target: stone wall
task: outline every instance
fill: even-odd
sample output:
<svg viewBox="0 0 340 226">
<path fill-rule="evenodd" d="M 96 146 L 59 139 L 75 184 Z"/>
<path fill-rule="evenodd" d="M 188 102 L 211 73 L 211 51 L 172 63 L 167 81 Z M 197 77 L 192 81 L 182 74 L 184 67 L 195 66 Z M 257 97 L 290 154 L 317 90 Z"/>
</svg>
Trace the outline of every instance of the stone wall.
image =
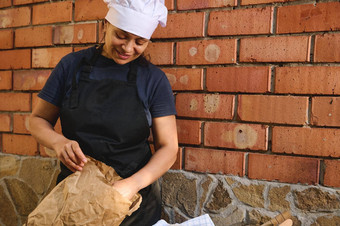
<svg viewBox="0 0 340 226">
<path fill-rule="evenodd" d="M 186 220 L 208 213 L 214 222 L 216 226 L 239 225 L 258 225 L 267 221 L 282 212 L 290 210 L 295 225 L 316 225 L 332 226 L 340 225 L 340 189 L 333 189 L 320 186 L 312 186 L 252 180 L 242 177 L 214 174 L 203 174 L 178 170 L 171 170 L 161 178 L 164 209 L 162 218 L 171 223 L 180 223 Z M 57 159 L 51 158 L 21 156 L 6 154 L 0 154 L 0 225 L 10 226 L 23 224 L 27 216 L 54 186 L 59 172 L 59 167 Z"/>
</svg>

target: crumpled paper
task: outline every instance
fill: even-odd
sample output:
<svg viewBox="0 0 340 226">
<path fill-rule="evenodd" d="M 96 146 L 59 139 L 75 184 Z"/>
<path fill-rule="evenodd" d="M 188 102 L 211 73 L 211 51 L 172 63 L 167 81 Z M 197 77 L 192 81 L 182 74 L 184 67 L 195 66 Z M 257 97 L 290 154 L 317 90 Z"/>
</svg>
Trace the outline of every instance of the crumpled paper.
<svg viewBox="0 0 340 226">
<path fill-rule="evenodd" d="M 28 226 L 37 225 L 42 226 L 47 225 L 51 226 L 72 225 L 109 225 L 118 226 L 126 217 L 130 215 L 139 208 L 142 198 L 140 194 L 136 194 L 131 201 L 125 198 L 112 186 L 112 182 L 123 179 L 115 172 L 114 169 L 101 162 L 87 156 L 88 161 L 85 165 L 82 171 L 78 171 L 70 175 L 56 186 L 29 215 L 27 221 L 24 225 Z"/>
<path fill-rule="evenodd" d="M 189 220 L 179 224 L 180 223 L 174 224 L 168 224 L 165 220 L 161 220 L 159 221 L 155 224 L 152 226 L 214 226 L 214 224 L 209 215 L 208 214 L 204 214 L 204 215 L 194 218 L 193 218 Z"/>
</svg>

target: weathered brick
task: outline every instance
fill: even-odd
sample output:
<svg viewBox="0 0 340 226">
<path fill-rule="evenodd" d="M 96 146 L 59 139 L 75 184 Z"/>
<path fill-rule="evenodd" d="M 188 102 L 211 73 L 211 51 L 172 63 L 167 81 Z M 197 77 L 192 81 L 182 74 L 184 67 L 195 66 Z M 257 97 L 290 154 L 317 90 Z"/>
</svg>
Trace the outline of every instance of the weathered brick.
<svg viewBox="0 0 340 226">
<path fill-rule="evenodd" d="M 165 6 L 166 6 L 168 10 L 174 10 L 174 0 L 165 0 Z"/>
<path fill-rule="evenodd" d="M 15 47 L 26 47 L 43 46 L 47 46 L 52 45 L 52 27 L 50 26 L 45 26 L 41 27 L 32 27 L 26 28 L 16 29 L 15 34 Z"/>
<path fill-rule="evenodd" d="M 336 85 L 340 82 L 340 67 L 322 66 L 307 66 L 303 67 L 279 67 L 275 68 L 275 93 L 281 93 L 304 94 L 340 94 L 340 87 Z"/>
<path fill-rule="evenodd" d="M 201 121 L 185 120 L 177 120 L 177 127 L 178 139 L 179 143 L 192 144 L 201 144 L 201 129 L 202 123 Z"/>
<path fill-rule="evenodd" d="M 200 172 L 216 173 L 229 174 L 240 176 L 244 176 L 245 172 L 245 153 L 210 149 L 186 148 L 185 151 L 185 170 Z"/>
<path fill-rule="evenodd" d="M 184 0 L 177 0 L 177 6 L 178 10 L 184 10 L 197 9 L 212 8 L 227 7 L 232 6 L 236 6 L 237 4 L 237 0 L 226 0 L 222 1 L 218 0 L 208 0 L 210 1 L 204 0 L 190 0 L 192 1 Z"/>
<path fill-rule="evenodd" d="M 309 61 L 310 57 L 310 37 L 306 36 L 279 36 L 275 37 L 267 37 L 247 38 L 241 39 L 240 46 L 240 61 L 243 62 L 304 62 Z"/>
<path fill-rule="evenodd" d="M 49 0 L 13 0 L 13 5 L 19 5 L 28 4 L 40 2 L 45 2 Z"/>
<path fill-rule="evenodd" d="M 214 36 L 219 35 L 234 35 L 257 34 L 270 34 L 271 30 L 272 17 L 273 11 L 273 7 L 268 7 L 264 8 L 255 8 L 234 10 L 214 11 L 210 13 L 208 28 L 208 35 Z"/>
<path fill-rule="evenodd" d="M 339 52 L 340 46 L 340 34 L 326 34 L 324 35 L 317 35 L 315 39 L 314 57 L 314 61 L 317 62 L 340 62 L 340 50 Z"/>
<path fill-rule="evenodd" d="M 0 131 L 3 132 L 11 132 L 11 116 L 10 114 L 0 113 Z"/>
<path fill-rule="evenodd" d="M 97 25 L 96 23 L 92 23 L 90 24 L 81 24 L 62 26 L 57 26 L 54 31 L 53 43 L 55 44 L 86 43 L 94 43 L 96 42 L 97 30 Z"/>
<path fill-rule="evenodd" d="M 79 47 L 74 47 L 73 50 L 73 52 L 76 52 L 82 50 L 87 49 L 91 46 L 79 46 L 81 47 L 77 46 Z"/>
<path fill-rule="evenodd" d="M 250 5 L 257 4 L 272 3 L 281 2 L 285 2 L 300 1 L 298 0 L 241 0 L 241 5 Z"/>
<path fill-rule="evenodd" d="M 236 40 L 232 39 L 217 39 L 215 40 L 188 41 L 186 41 L 177 43 L 177 64 L 181 65 L 204 64 L 219 64 L 232 63 L 236 63 Z"/>
<path fill-rule="evenodd" d="M 31 50 L 29 49 L 18 49 L 16 50 L 12 50 L 0 51 L 0 60 L 1 58 L 0 65 L 0 69 L 27 69 L 31 67 Z"/>
<path fill-rule="evenodd" d="M 2 135 L 3 143 L 3 152 L 5 153 L 21 155 L 37 155 L 38 153 L 38 147 L 37 143 L 33 137 L 29 135 L 24 135 L 8 134 L 4 134 Z"/>
<path fill-rule="evenodd" d="M 163 68 L 162 70 L 164 71 L 171 85 L 173 90 L 203 90 L 203 69 L 194 69 L 174 68 Z"/>
<path fill-rule="evenodd" d="M 151 58 L 151 62 L 156 65 L 162 65 L 173 64 L 173 55 L 174 43 L 170 42 L 165 42 L 167 43 L 149 43 L 147 48 L 144 53 L 145 53 L 145 56 L 149 56 Z"/>
<path fill-rule="evenodd" d="M 313 125 L 324 126 L 340 126 L 340 113 L 338 109 L 340 108 L 340 98 L 338 97 L 313 97 L 312 100 L 312 109 L 311 120 Z"/>
<path fill-rule="evenodd" d="M 340 161 L 338 160 L 324 160 L 325 168 L 324 180 L 324 184 L 325 186 L 340 187 L 340 179 L 339 175 L 340 169 Z"/>
<path fill-rule="evenodd" d="M 329 157 L 327 156 L 336 157 L 340 157 L 340 154 L 338 148 L 340 145 L 340 141 L 339 139 L 340 133 L 339 129 L 321 128 L 313 128 L 291 127 L 273 127 L 272 144 L 272 152 L 277 153 L 295 154 L 300 155 L 318 156 Z"/>
<path fill-rule="evenodd" d="M 54 68 L 61 59 L 64 56 L 72 52 L 72 47 L 59 47 L 57 48 L 47 48 L 33 49 L 32 54 L 32 67 L 35 68 Z"/>
<path fill-rule="evenodd" d="M 182 159 L 183 152 L 183 149 L 181 148 L 179 148 L 177 155 L 176 161 L 175 162 L 172 166 L 171 169 L 176 170 L 181 170 L 182 168 L 183 157 Z"/>
<path fill-rule="evenodd" d="M 232 119 L 233 115 L 234 103 L 234 95 L 214 94 L 197 94 L 179 93 L 176 97 L 176 107 L 178 115 L 179 116 L 191 117 L 196 118 L 211 118 L 228 119 Z"/>
<path fill-rule="evenodd" d="M 154 33 L 153 32 L 152 38 L 173 38 L 196 37 L 203 37 L 204 33 L 204 29 L 205 13 L 203 12 L 195 12 L 193 13 L 181 13 L 169 14 L 167 20 L 167 24 L 165 28 L 158 26 Z"/>
<path fill-rule="evenodd" d="M 0 111 L 30 111 L 31 109 L 30 104 L 30 94 L 28 93 L 0 93 Z"/>
<path fill-rule="evenodd" d="M 28 129 L 29 129 L 29 115 L 31 114 L 14 114 L 13 117 L 13 133 L 27 134 L 31 134 L 30 133 Z"/>
<path fill-rule="evenodd" d="M 32 109 L 34 109 L 37 104 L 39 98 L 38 95 L 37 97 L 38 93 L 32 93 Z"/>
<path fill-rule="evenodd" d="M 271 71 L 270 67 L 212 67 L 207 69 L 206 80 L 207 91 L 220 92 L 236 92 L 259 93 L 264 93 L 270 91 L 270 86 L 271 80 L 270 71 Z"/>
<path fill-rule="evenodd" d="M 0 49 L 9 49 L 13 48 L 13 30 L 11 29 L 7 29 L 5 30 L 0 30 Z"/>
<path fill-rule="evenodd" d="M 0 90 L 11 90 L 12 88 L 12 71 L 0 71 Z"/>
<path fill-rule="evenodd" d="M 43 87 L 45 83 L 51 72 L 50 70 L 24 70 L 20 71 L 14 71 L 13 74 L 13 89 L 16 90 L 41 90 Z"/>
<path fill-rule="evenodd" d="M 68 22 L 72 20 L 72 1 L 64 1 L 60 2 L 57 2 L 45 4 L 34 5 L 33 8 L 33 15 L 32 22 L 34 25 L 39 24 L 47 24 L 61 22 Z"/>
<path fill-rule="evenodd" d="M 103 2 L 105 1 L 99 0 L 79 0 L 75 1 L 75 11 L 74 9 L 75 14 L 74 19 L 75 17 L 75 21 L 80 21 L 93 20 L 104 19 L 108 11 L 108 9 L 107 4 Z"/>
<path fill-rule="evenodd" d="M 8 7 L 12 5 L 12 0 L 1 0 L 0 3 L 0 8 Z"/>
<path fill-rule="evenodd" d="M 251 179 L 256 179 L 267 180 L 271 181 L 276 180 L 280 182 L 293 183 L 299 183 L 314 184 L 318 183 L 319 179 L 319 171 L 320 163 L 319 159 L 312 158 L 298 157 L 275 155 L 255 154 L 251 153 L 248 157 L 248 177 Z"/>
<path fill-rule="evenodd" d="M 0 16 L 1 20 L 0 24 L 0 28 L 14 27 L 25 26 L 30 24 L 31 18 L 31 11 L 29 7 L 19 7 L 17 8 L 13 8 L 0 10 Z"/>
<path fill-rule="evenodd" d="M 267 150 L 268 136 L 268 127 L 266 126 L 255 124 L 226 123 L 218 122 L 206 122 L 204 129 L 205 132 L 204 137 L 204 146 L 222 147 L 236 149 L 264 150 Z"/>
<path fill-rule="evenodd" d="M 298 124 L 302 125 L 306 123 L 307 119 L 308 101 L 308 97 L 284 96 L 255 95 L 240 95 L 238 101 L 239 99 L 238 110 L 238 116 L 240 120 L 245 121 L 262 122 L 273 123 L 294 124 Z"/>
<path fill-rule="evenodd" d="M 340 30 L 340 25 L 339 27 L 340 19 L 340 2 L 329 2 L 328 3 L 324 3 L 296 5 L 288 6 L 278 7 L 277 12 L 277 33 L 298 33 L 302 32 L 325 31 Z"/>
</svg>

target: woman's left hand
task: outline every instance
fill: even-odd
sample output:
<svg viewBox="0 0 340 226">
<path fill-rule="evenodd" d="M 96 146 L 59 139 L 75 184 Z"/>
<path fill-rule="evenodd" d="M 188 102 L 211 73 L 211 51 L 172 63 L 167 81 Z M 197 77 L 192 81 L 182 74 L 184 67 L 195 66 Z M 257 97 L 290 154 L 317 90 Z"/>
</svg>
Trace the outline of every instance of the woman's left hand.
<svg viewBox="0 0 340 226">
<path fill-rule="evenodd" d="M 138 187 L 131 179 L 127 178 L 128 179 L 123 179 L 115 182 L 113 183 L 113 187 L 124 197 L 130 200 L 132 199 L 135 194 L 139 191 Z"/>
</svg>

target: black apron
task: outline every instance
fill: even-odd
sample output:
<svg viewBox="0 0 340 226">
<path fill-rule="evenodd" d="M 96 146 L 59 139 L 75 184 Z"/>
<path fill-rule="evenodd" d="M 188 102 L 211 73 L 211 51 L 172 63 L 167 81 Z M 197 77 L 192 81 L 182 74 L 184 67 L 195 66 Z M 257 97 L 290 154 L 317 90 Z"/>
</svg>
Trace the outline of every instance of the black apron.
<svg viewBox="0 0 340 226">
<path fill-rule="evenodd" d="M 136 84 L 137 69 L 138 59 L 131 62 L 127 82 L 118 80 L 108 79 L 96 80 L 90 79 L 90 74 L 94 65 L 102 50 L 102 45 L 95 52 L 90 61 L 83 59 L 78 67 L 81 71 L 78 83 L 76 77 L 77 69 L 72 80 L 72 89 L 70 97 L 64 100 L 60 112 L 60 116 L 63 135 L 67 138 L 78 142 L 84 154 L 88 155 L 114 168 L 121 177 L 125 178 L 130 176 L 146 165 L 152 155 L 149 147 L 148 138 L 150 131 L 143 105 L 138 95 Z M 145 226 L 154 224 L 160 219 L 161 209 L 161 202 L 159 184 L 156 182 L 151 185 L 141 190 L 140 193 L 143 199 L 140 208 L 129 217 L 126 218 L 121 225 L 138 225 Z M 58 183 L 72 172 L 61 163 L 61 172 L 58 178 Z"/>
</svg>

